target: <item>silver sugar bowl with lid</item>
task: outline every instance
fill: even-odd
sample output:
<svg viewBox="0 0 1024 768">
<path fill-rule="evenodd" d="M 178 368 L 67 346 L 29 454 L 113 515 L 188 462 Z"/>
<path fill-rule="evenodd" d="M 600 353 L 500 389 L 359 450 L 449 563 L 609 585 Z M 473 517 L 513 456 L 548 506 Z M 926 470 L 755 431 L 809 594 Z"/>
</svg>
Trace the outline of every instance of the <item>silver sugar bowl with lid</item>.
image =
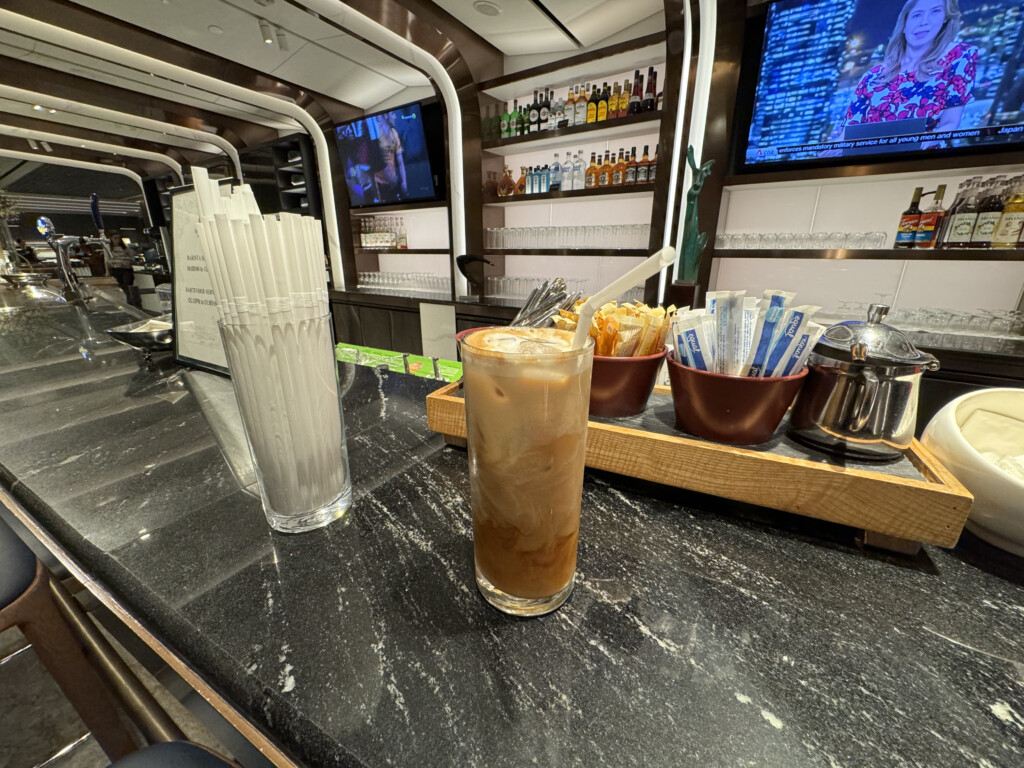
<svg viewBox="0 0 1024 768">
<path fill-rule="evenodd" d="M 848 457 L 870 460 L 888 460 L 897 458 L 910 446 L 914 436 L 921 377 L 924 370 L 935 371 L 940 367 L 935 357 L 917 349 L 904 333 L 882 322 L 890 307 L 874 303 L 869 309 L 867 321 L 846 321 L 833 325 L 825 331 L 808 360 L 809 374 L 792 411 L 790 435 L 799 441 L 816 448 Z"/>
</svg>

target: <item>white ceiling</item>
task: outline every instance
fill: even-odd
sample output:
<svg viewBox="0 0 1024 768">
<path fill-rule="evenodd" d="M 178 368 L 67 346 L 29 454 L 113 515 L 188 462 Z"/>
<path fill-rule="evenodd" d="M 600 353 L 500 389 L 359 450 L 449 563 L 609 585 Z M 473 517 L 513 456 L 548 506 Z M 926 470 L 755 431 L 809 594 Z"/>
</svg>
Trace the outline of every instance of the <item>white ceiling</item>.
<svg viewBox="0 0 1024 768">
<path fill-rule="evenodd" d="M 294 129 L 296 124 L 285 121 L 277 114 L 225 98 L 184 84 L 158 77 L 89 55 L 52 45 L 44 41 L 32 40 L 4 30 L 0 30 L 0 54 L 42 66 L 135 91 L 216 112 L 283 130 Z"/>
<path fill-rule="evenodd" d="M 442 8 L 508 56 L 561 52 L 572 53 L 578 50 L 577 45 L 530 0 L 487 0 L 502 10 L 497 16 L 486 16 L 475 9 L 472 0 L 433 0 Z M 663 0 L 539 0 L 583 46 L 590 47 L 637 21 L 663 12 Z"/>
<path fill-rule="evenodd" d="M 420 72 L 284 2 L 276 2 L 263 6 L 252 0 L 73 0 L 78 4 L 142 27 L 156 30 L 162 35 L 358 107 L 368 109 L 408 88 L 429 86 L 429 80 Z M 263 42 L 259 24 L 260 17 L 285 31 L 288 50 L 283 52 L 276 41 L 270 46 Z M 220 33 L 210 32 L 211 25 L 220 28 Z"/>
<path fill-rule="evenodd" d="M 311 12 L 307 13 L 283 0 L 176 0 L 73 0 L 76 4 L 159 33 L 170 38 L 369 111 L 426 97 L 433 92 L 429 79 L 419 71 L 337 29 Z M 107 61 L 0 30 L 0 53 L 51 68 L 234 117 L 251 120 L 282 131 L 295 130 L 295 125 L 282 116 L 112 61 Z M 434 0 L 437 4 L 509 57 L 557 57 L 579 51 L 579 47 L 530 0 L 488 0 L 502 9 L 498 16 L 486 16 L 474 9 L 472 0 Z M 588 49 L 602 44 L 639 19 L 656 20 L 663 16 L 663 0 L 539 0 Z M 287 50 L 263 42 L 259 25 L 260 17 L 285 32 Z"/>
</svg>

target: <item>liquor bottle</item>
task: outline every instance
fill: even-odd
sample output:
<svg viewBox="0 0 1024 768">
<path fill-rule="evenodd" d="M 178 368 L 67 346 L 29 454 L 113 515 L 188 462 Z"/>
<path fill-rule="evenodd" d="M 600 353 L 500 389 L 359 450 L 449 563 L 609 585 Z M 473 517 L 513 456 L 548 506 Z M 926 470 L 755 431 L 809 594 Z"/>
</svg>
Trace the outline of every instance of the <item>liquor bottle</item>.
<svg viewBox="0 0 1024 768">
<path fill-rule="evenodd" d="M 509 123 L 509 131 L 510 137 L 517 137 L 521 135 L 521 114 L 518 105 L 517 99 L 513 99 L 513 109 L 510 114 Z"/>
<path fill-rule="evenodd" d="M 992 248 L 1007 249 L 1017 247 L 1024 225 L 1024 177 L 1017 177 L 1013 182 L 1013 188 L 1005 204 L 1004 209 L 992 239 Z"/>
<path fill-rule="evenodd" d="M 988 194 L 979 205 L 978 217 L 970 243 L 970 248 L 990 248 L 995 230 L 1004 209 L 1003 197 L 1005 193 L 1003 184 L 1004 176 L 996 176 L 992 181 Z"/>
<path fill-rule="evenodd" d="M 914 247 L 920 249 L 930 249 L 934 248 L 936 240 L 946 213 L 942 206 L 942 202 L 946 189 L 946 185 L 939 185 L 935 191 L 932 205 L 921 215 L 915 237 Z"/>
<path fill-rule="evenodd" d="M 551 94 L 546 88 L 542 93 L 542 98 L 539 104 L 539 130 L 549 130 L 551 126 Z"/>
<path fill-rule="evenodd" d="M 505 102 L 503 112 L 500 116 L 500 121 L 499 125 L 501 138 L 509 138 L 510 134 L 510 115 L 507 102 Z"/>
<path fill-rule="evenodd" d="M 573 190 L 583 190 L 587 186 L 584 154 L 581 148 L 574 159 L 573 168 Z"/>
<path fill-rule="evenodd" d="M 527 108 L 527 125 L 524 127 L 526 132 L 532 133 L 539 129 L 538 123 L 539 119 L 539 106 L 538 91 L 535 89 L 533 100 Z"/>
<path fill-rule="evenodd" d="M 656 111 L 662 111 L 663 107 L 663 92 L 659 91 L 657 95 L 656 106 Z"/>
<path fill-rule="evenodd" d="M 485 106 L 482 114 L 480 123 L 481 137 L 484 142 L 490 140 L 490 127 L 491 119 L 489 106 Z"/>
<path fill-rule="evenodd" d="M 950 215 L 942 248 L 969 248 L 973 233 L 977 220 L 981 192 L 983 188 L 982 182 L 979 177 L 976 181 L 968 183 L 968 187 L 963 201 Z"/>
<path fill-rule="evenodd" d="M 599 89 L 595 86 L 592 90 L 588 101 L 587 112 L 587 124 L 595 123 L 597 119 L 598 103 L 600 98 Z"/>
<path fill-rule="evenodd" d="M 572 153 L 568 152 L 564 163 L 561 167 L 561 180 L 560 191 L 572 191 L 574 188 L 574 175 L 573 171 L 574 165 L 574 161 Z M 556 157 L 557 160 L 557 152 Z"/>
<path fill-rule="evenodd" d="M 596 120 L 599 122 L 606 121 L 608 114 L 608 103 L 609 101 L 608 86 L 605 82 L 599 92 L 597 107 L 597 111 Z"/>
<path fill-rule="evenodd" d="M 566 107 L 564 101 L 558 99 L 551 113 L 550 128 L 553 129 L 557 129 L 561 127 L 565 127 L 566 119 Z"/>
<path fill-rule="evenodd" d="M 487 180 L 484 185 L 484 193 L 485 197 L 492 196 L 501 196 L 500 185 L 500 175 L 496 172 L 488 171 L 487 176 Z"/>
<path fill-rule="evenodd" d="M 584 125 L 588 122 L 589 100 L 587 93 L 587 87 L 585 83 L 581 91 L 577 85 L 577 90 L 575 102 L 575 115 L 574 124 L 578 126 Z"/>
<path fill-rule="evenodd" d="M 640 184 L 644 184 L 648 182 L 648 177 L 650 162 L 648 156 L 649 145 L 645 145 L 642 154 L 642 159 L 637 163 L 636 178 L 636 183 Z"/>
<path fill-rule="evenodd" d="M 649 67 L 647 83 L 645 94 L 641 103 L 641 111 L 645 112 L 650 111 L 654 111 L 656 107 L 656 73 L 653 67 Z"/>
<path fill-rule="evenodd" d="M 400 249 L 408 249 L 408 238 L 407 231 L 404 224 L 404 218 L 400 217 L 397 232 L 397 247 Z"/>
<path fill-rule="evenodd" d="M 626 161 L 624 155 L 624 148 L 619 149 L 618 159 L 613 168 L 611 184 L 614 186 L 619 186 L 625 184 L 626 166 Z"/>
<path fill-rule="evenodd" d="M 612 174 L 612 165 L 608 150 L 606 150 L 603 163 L 599 169 L 597 183 L 598 187 L 605 187 L 610 186 Z"/>
<path fill-rule="evenodd" d="M 559 155 L 556 151 L 554 155 L 554 160 L 550 167 L 550 171 L 549 190 L 554 191 L 561 190 L 563 182 L 563 174 L 562 167 L 559 161 Z"/>
<path fill-rule="evenodd" d="M 648 170 L 648 183 L 652 183 L 656 181 L 656 177 L 658 162 L 658 151 L 659 145 L 656 144 L 653 156 L 650 162 Z"/>
<path fill-rule="evenodd" d="M 902 249 L 914 248 L 916 235 L 922 212 L 919 205 L 923 192 L 923 187 L 917 187 L 914 191 L 910 205 L 901 215 L 893 248 Z"/>
<path fill-rule="evenodd" d="M 936 235 L 934 248 L 943 248 L 947 247 L 947 239 L 950 233 L 950 226 L 953 218 L 964 204 L 973 180 L 966 180 L 960 184 L 952 202 L 946 210 L 946 214 L 941 223 Z"/>
<path fill-rule="evenodd" d="M 588 189 L 596 188 L 599 171 L 599 167 L 597 166 L 594 152 L 592 152 L 591 157 L 590 164 L 585 172 L 585 188 Z"/>
<path fill-rule="evenodd" d="M 496 104 L 493 109 L 489 133 L 491 141 L 497 141 L 500 137 L 501 111 L 501 104 Z"/>
<path fill-rule="evenodd" d="M 521 175 L 514 188 L 514 195 L 523 195 L 527 193 L 527 187 L 528 179 L 526 167 L 521 167 Z"/>
<path fill-rule="evenodd" d="M 507 165 L 505 171 L 498 183 L 498 196 L 505 199 L 511 195 L 522 195 L 515 190 L 518 185 L 512 178 L 512 172 Z M 520 179 L 524 184 L 526 179 Z"/>
<path fill-rule="evenodd" d="M 618 118 L 626 116 L 628 109 L 628 105 L 631 91 L 630 90 L 629 80 L 624 80 L 620 90 L 618 102 L 614 115 L 610 113 L 609 118 L 613 117 Z"/>
<path fill-rule="evenodd" d="M 639 70 L 635 70 L 633 88 L 628 105 L 627 112 L 630 115 L 639 114 L 642 110 L 643 88 L 643 82 Z"/>
<path fill-rule="evenodd" d="M 546 193 L 550 191 L 550 170 L 549 166 L 545 165 L 540 170 L 538 173 L 538 193 Z"/>
<path fill-rule="evenodd" d="M 629 185 L 635 184 L 637 179 L 637 171 L 636 148 L 635 146 L 631 148 L 630 157 L 626 165 L 624 184 Z"/>
<path fill-rule="evenodd" d="M 621 87 L 617 81 L 613 85 L 613 89 L 608 104 L 608 112 L 607 119 L 616 119 L 618 116 L 619 106 L 621 95 Z"/>
<path fill-rule="evenodd" d="M 564 107 L 564 117 L 567 122 L 567 127 L 572 127 L 575 123 L 575 100 L 573 88 L 571 85 L 568 90 L 568 94 L 565 100 Z"/>
</svg>

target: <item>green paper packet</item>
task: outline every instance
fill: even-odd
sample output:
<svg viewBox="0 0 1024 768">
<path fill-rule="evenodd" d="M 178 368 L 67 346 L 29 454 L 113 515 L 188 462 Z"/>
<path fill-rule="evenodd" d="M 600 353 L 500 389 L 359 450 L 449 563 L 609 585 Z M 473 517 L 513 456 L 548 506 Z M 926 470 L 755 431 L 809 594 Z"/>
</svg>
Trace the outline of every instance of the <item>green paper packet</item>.
<svg viewBox="0 0 1024 768">
<path fill-rule="evenodd" d="M 357 351 L 359 356 L 359 364 L 371 367 L 386 366 L 391 371 L 404 373 L 403 353 L 342 343 L 337 343 L 336 348 L 336 359 L 340 362 L 355 363 Z M 426 378 L 433 378 L 433 363 L 429 357 L 410 354 L 408 357 L 410 374 Z M 450 383 L 462 377 L 462 366 L 459 362 L 439 359 L 438 364 L 439 372 L 443 380 Z"/>
</svg>

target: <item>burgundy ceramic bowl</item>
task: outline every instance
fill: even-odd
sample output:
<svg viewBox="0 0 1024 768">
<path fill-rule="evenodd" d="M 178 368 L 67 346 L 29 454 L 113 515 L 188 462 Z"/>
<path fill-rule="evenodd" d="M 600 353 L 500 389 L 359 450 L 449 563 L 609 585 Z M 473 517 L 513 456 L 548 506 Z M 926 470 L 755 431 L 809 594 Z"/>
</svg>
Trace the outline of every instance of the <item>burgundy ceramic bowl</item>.
<svg viewBox="0 0 1024 768">
<path fill-rule="evenodd" d="M 742 377 L 699 371 L 669 359 L 668 366 L 677 427 L 695 436 L 718 442 L 736 445 L 754 445 L 766 442 L 772 437 L 800 390 L 807 375 L 806 367 L 800 374 L 787 377 L 773 378 Z"/>
<path fill-rule="evenodd" d="M 589 415 L 617 418 L 636 415 L 642 412 L 646 406 L 655 385 L 657 376 L 668 350 L 663 349 L 659 354 L 637 357 L 618 357 L 594 356 L 592 372 Z"/>
</svg>

